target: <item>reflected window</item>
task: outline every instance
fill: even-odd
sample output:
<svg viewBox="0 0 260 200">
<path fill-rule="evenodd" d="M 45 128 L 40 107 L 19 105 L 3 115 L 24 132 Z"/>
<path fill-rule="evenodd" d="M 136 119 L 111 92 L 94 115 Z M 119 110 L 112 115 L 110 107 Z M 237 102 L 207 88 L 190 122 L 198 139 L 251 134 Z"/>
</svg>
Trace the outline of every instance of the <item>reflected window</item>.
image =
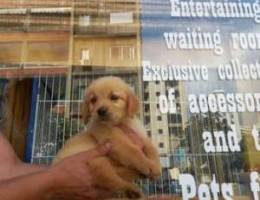
<svg viewBox="0 0 260 200">
<path fill-rule="evenodd" d="M 89 49 L 82 49 L 81 52 L 81 57 L 80 61 L 81 65 L 83 65 L 87 63 L 90 59 L 90 53 Z"/>
<path fill-rule="evenodd" d="M 164 143 L 162 142 L 159 143 L 159 148 L 164 148 Z"/>
<path fill-rule="evenodd" d="M 79 26 L 89 26 L 90 24 L 90 16 L 84 15 L 86 16 L 80 16 L 79 19 Z"/>
<path fill-rule="evenodd" d="M 144 94 L 144 99 L 145 101 L 149 101 L 149 93 L 148 92 Z"/>
<path fill-rule="evenodd" d="M 178 114 L 169 114 L 168 121 L 170 123 L 181 123 L 182 121 L 182 117 L 180 113 L 176 113 Z"/>
<path fill-rule="evenodd" d="M 150 123 L 150 116 L 145 116 L 145 120 L 144 121 L 145 125 L 149 125 Z"/>
<path fill-rule="evenodd" d="M 145 112 L 150 112 L 150 105 L 149 104 L 145 104 L 144 106 L 145 110 L 144 108 Z"/>
<path fill-rule="evenodd" d="M 114 46 L 110 48 L 110 60 L 126 60 L 130 61 L 129 60 L 133 61 L 135 58 L 135 50 L 134 46 L 128 45 L 130 46 Z"/>
<path fill-rule="evenodd" d="M 118 12 L 114 13 L 111 13 L 110 16 L 110 24 L 114 24 L 129 23 L 133 23 L 133 12 Z"/>
</svg>

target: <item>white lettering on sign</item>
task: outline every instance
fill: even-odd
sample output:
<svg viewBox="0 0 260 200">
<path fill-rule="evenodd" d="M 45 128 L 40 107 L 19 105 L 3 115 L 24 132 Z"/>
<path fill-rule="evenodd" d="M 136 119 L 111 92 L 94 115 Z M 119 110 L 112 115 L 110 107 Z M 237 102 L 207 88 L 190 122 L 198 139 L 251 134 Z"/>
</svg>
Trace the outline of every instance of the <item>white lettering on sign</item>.
<svg viewBox="0 0 260 200">
<path fill-rule="evenodd" d="M 196 18 L 194 17 L 203 18 L 201 17 L 208 18 L 245 18 L 254 19 L 255 23 L 260 23 L 260 5 L 258 0 L 245 2 L 243 1 L 198 1 L 188 0 L 190 1 L 182 0 L 170 0 L 171 4 L 171 17 L 177 17 Z"/>
<path fill-rule="evenodd" d="M 159 106 L 160 112 L 164 114 L 169 113 L 176 113 L 177 111 L 176 101 L 175 96 L 175 90 L 174 88 L 170 88 L 168 91 L 168 96 L 164 95 L 160 95 L 159 98 Z"/>
<path fill-rule="evenodd" d="M 259 176 L 257 172 L 251 172 L 250 177 L 250 188 L 253 194 L 254 200 L 259 200 L 260 185 L 259 184 Z"/>
<path fill-rule="evenodd" d="M 203 132 L 202 136 L 204 141 L 204 148 L 207 153 L 224 152 L 240 152 L 241 150 L 241 146 L 240 148 L 238 137 L 235 126 L 233 125 L 231 125 L 231 130 L 228 131 L 228 133 L 226 133 L 223 131 L 215 131 L 212 133 L 207 131 Z M 226 136 L 227 134 L 227 138 L 226 140 Z"/>
<path fill-rule="evenodd" d="M 222 42 L 220 34 L 220 30 L 218 29 L 214 32 L 208 32 L 202 31 L 200 27 L 198 27 L 194 29 L 188 28 L 187 27 L 186 32 L 165 32 L 164 35 L 165 42 L 168 49 L 172 49 L 191 50 L 213 50 L 216 55 L 220 55 L 223 54 L 223 47 L 221 46 L 221 42 Z"/>
<path fill-rule="evenodd" d="M 233 190 L 232 183 L 218 183 L 216 179 L 216 175 L 214 174 L 213 173 L 211 181 L 209 185 L 204 183 L 200 184 L 196 184 L 194 176 L 190 174 L 180 174 L 179 176 L 179 180 L 182 192 L 182 199 L 185 200 L 189 200 L 194 198 L 198 195 L 199 200 L 209 200 L 213 198 L 213 200 L 225 199 L 226 200 L 233 200 L 234 191 Z M 260 186 L 259 182 L 260 178 L 258 172 L 254 171 L 250 173 L 250 188 L 253 194 L 253 199 L 256 200 L 260 200 L 259 195 L 260 190 Z M 219 196 L 222 195 L 222 198 Z"/>
<path fill-rule="evenodd" d="M 226 64 L 222 64 L 218 66 L 218 73 L 220 80 L 259 80 L 260 78 L 260 63 L 258 60 L 254 62 L 246 64 L 247 63 L 240 63 L 240 61 L 236 59 L 232 59 L 229 63 Z"/>
<path fill-rule="evenodd" d="M 209 95 L 203 94 L 196 95 L 191 93 L 188 97 L 189 105 L 189 109 L 191 113 L 205 113 L 210 112 L 214 113 L 219 112 L 225 113 L 226 112 L 260 112 L 260 93 L 230 93 L 224 94 L 220 92 L 216 91 L 215 93 L 207 94 Z"/>
<path fill-rule="evenodd" d="M 154 65 L 149 61 L 144 61 L 142 62 L 143 70 L 143 80 L 146 81 L 165 81 L 169 80 L 186 81 L 191 81 L 208 80 L 208 68 L 204 65 L 194 65 L 189 62 L 187 64 L 181 65 Z"/>
<path fill-rule="evenodd" d="M 233 45 L 233 49 L 238 50 L 238 49 L 245 50 L 259 50 L 260 48 L 260 33 L 242 33 L 235 32 L 231 33 L 231 38 Z"/>
<path fill-rule="evenodd" d="M 223 183 L 221 184 L 217 183 L 215 174 L 213 174 L 212 182 L 208 185 L 203 183 L 203 184 L 198 185 L 198 189 L 194 178 L 191 174 L 180 174 L 179 179 L 182 191 L 182 199 L 184 200 L 188 200 L 194 198 L 197 194 L 199 198 L 199 200 L 210 200 L 212 195 L 214 199 L 214 200 L 218 200 L 218 198 L 219 194 L 223 194 L 222 195 L 225 200 L 232 200 L 232 196 L 234 195 L 233 189 L 231 183 Z"/>
</svg>

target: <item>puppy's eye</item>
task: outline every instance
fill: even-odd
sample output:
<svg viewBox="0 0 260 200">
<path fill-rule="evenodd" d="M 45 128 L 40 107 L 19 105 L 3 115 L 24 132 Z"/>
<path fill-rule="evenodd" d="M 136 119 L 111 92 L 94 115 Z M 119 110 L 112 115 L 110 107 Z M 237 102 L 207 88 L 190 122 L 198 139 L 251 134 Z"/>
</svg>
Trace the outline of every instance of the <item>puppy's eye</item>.
<svg viewBox="0 0 260 200">
<path fill-rule="evenodd" d="M 93 96 L 90 100 L 90 102 L 94 104 L 95 102 L 96 104 L 97 98 L 98 97 Z"/>
<path fill-rule="evenodd" d="M 112 94 L 110 97 L 110 98 L 112 101 L 116 101 L 120 98 L 116 95 Z"/>
</svg>

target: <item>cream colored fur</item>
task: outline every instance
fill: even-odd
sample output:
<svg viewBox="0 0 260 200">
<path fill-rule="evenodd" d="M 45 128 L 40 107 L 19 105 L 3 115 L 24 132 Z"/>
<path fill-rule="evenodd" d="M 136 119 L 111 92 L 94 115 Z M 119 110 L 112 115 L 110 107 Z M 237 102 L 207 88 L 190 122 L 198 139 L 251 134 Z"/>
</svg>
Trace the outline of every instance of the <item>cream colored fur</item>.
<svg viewBox="0 0 260 200">
<path fill-rule="evenodd" d="M 118 196 L 134 199 L 142 198 L 143 194 L 136 184 L 132 182 L 143 177 L 156 179 L 160 174 L 160 163 L 158 154 L 156 149 L 145 135 L 145 131 L 138 120 L 134 117 L 138 113 L 139 103 L 133 92 L 125 82 L 116 77 L 105 77 L 96 80 L 87 88 L 86 93 L 82 107 L 82 114 L 84 122 L 87 123 L 87 129 L 68 140 L 62 149 L 58 153 L 54 163 L 58 162 L 64 158 L 80 152 L 86 151 L 94 148 L 108 141 L 112 144 L 112 150 L 108 157 L 97 158 L 88 164 L 98 186 L 109 189 L 115 193 L 115 197 Z M 143 148 L 136 145 L 132 139 L 128 137 L 126 133 L 117 125 L 121 124 L 133 130 L 136 134 L 136 140 L 141 141 Z M 98 114 L 101 107 L 106 108 L 107 112 L 103 117 Z"/>
</svg>

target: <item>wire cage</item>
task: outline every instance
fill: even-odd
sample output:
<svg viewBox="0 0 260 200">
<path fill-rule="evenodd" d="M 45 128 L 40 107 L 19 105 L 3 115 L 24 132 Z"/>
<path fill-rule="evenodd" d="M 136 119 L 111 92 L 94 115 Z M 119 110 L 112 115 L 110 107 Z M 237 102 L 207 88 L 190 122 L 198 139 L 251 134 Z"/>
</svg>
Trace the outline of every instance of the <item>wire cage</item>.
<svg viewBox="0 0 260 200">
<path fill-rule="evenodd" d="M 132 86 L 136 93 L 140 96 L 141 89 L 142 89 L 138 83 L 140 83 L 138 73 L 129 71 L 115 73 L 95 71 L 95 73 L 91 72 L 77 73 L 72 74 L 71 88 L 70 92 L 66 86 L 67 79 L 63 76 L 53 77 L 40 77 L 36 83 L 38 88 L 36 98 L 36 110 L 35 117 L 32 123 L 34 124 L 34 138 L 32 146 L 32 153 L 31 162 L 39 164 L 50 164 L 57 152 L 62 146 L 66 140 L 84 128 L 81 122 L 79 115 L 80 104 L 83 98 L 84 91 L 87 85 L 93 80 L 99 77 L 107 75 L 115 75 L 119 76 Z M 148 194 L 159 194 L 176 193 L 180 192 L 179 187 L 171 180 L 168 171 L 164 170 L 162 177 L 156 182 L 151 182 L 148 180 L 143 180 L 140 184 L 144 191 Z M 69 114 L 66 113 L 66 106 L 69 106 Z M 69 91 L 70 97 L 66 99 Z M 140 117 L 145 120 L 145 117 Z"/>
<path fill-rule="evenodd" d="M 110 75 L 115 75 L 121 77 L 132 86 L 141 101 L 141 112 L 140 117 L 147 131 L 147 135 L 157 147 L 159 149 L 162 166 L 162 174 L 158 181 L 154 181 L 144 180 L 140 182 L 140 186 L 147 195 L 174 194 L 181 195 L 181 187 L 178 178 L 178 173 L 188 173 L 193 175 L 202 182 L 209 183 L 211 179 L 210 175 L 214 174 L 218 180 L 223 182 L 227 181 L 236 183 L 237 193 L 241 194 L 249 193 L 249 189 L 247 185 L 241 182 L 239 175 L 244 164 L 243 159 L 240 154 L 217 154 L 209 155 L 204 153 L 201 135 L 202 130 L 209 129 L 215 130 L 226 124 L 223 121 L 223 116 L 213 115 L 202 115 L 190 117 L 189 121 L 185 123 L 185 128 L 182 121 L 183 102 L 178 101 L 179 111 L 175 114 L 162 114 L 157 111 L 158 103 L 154 98 L 159 92 L 163 92 L 169 87 L 174 87 L 178 90 L 178 83 L 171 82 L 165 85 L 158 83 L 154 86 L 148 85 L 142 82 L 139 70 L 94 70 L 79 72 L 73 72 L 70 79 L 64 76 L 46 77 L 45 76 L 37 78 L 35 82 L 37 88 L 35 98 L 35 114 L 30 122 L 33 128 L 33 136 L 31 158 L 31 162 L 41 164 L 50 164 L 57 152 L 62 146 L 66 140 L 84 128 L 79 116 L 80 108 L 80 104 L 83 98 L 84 91 L 91 81 L 99 77 Z M 154 115 L 158 121 L 153 120 Z M 162 126 L 167 129 L 165 131 Z M 164 125 L 161 124 L 164 120 Z"/>
<path fill-rule="evenodd" d="M 141 101 L 140 111 L 140 118 L 146 130 L 147 135 L 158 149 L 160 154 L 162 169 L 162 174 L 159 180 L 152 182 L 148 180 L 141 181 L 140 185 L 147 195 L 172 194 L 181 195 L 181 188 L 178 176 L 183 173 L 190 173 L 198 183 L 210 184 L 213 174 L 219 183 L 231 183 L 234 190 L 234 196 L 251 196 L 249 180 L 243 178 L 255 167 L 259 168 L 258 159 L 254 159 L 258 154 L 250 151 L 251 142 L 242 139 L 247 138 L 251 130 L 242 123 L 245 119 L 250 120 L 248 113 L 208 113 L 190 114 L 188 96 L 192 93 L 240 92 L 251 85 L 259 89 L 258 82 L 245 81 L 247 82 L 216 80 L 211 74 L 216 66 L 209 56 L 208 63 L 214 67 L 209 68 L 209 78 L 208 82 L 192 81 L 142 81 L 142 61 L 155 59 L 153 63 L 176 64 L 185 63 L 185 65 L 198 64 L 200 60 L 197 53 L 201 52 L 203 60 L 207 56 L 206 51 L 186 52 L 177 51 L 168 55 L 169 48 L 163 50 L 157 44 L 161 43 L 163 32 L 168 31 L 185 31 L 190 34 L 194 26 L 200 26 L 210 32 L 212 28 L 223 29 L 223 48 L 225 57 L 217 57 L 222 61 L 227 59 L 235 53 L 230 47 L 225 34 L 242 29 L 239 22 L 240 29 L 236 29 L 236 20 L 221 20 L 220 24 L 215 20 L 187 20 L 176 17 L 173 22 L 168 12 L 170 1 L 145 0 L 141 1 L 128 0 L 47 0 L 21 1 L 6 0 L 1 2 L 0 23 L 1 40 L 0 45 L 0 67 L 7 75 L 13 77 L 36 76 L 40 73 L 49 74 L 33 78 L 32 104 L 30 114 L 26 160 L 40 164 L 50 164 L 52 160 L 65 141 L 84 128 L 79 115 L 84 90 L 92 80 L 102 76 L 115 75 L 122 78 L 131 85 Z M 205 131 L 212 132 L 222 130 L 225 140 L 231 126 L 235 126 L 240 140 L 241 152 L 228 152 L 206 153 L 204 147 L 205 142 L 201 135 Z M 169 97 L 169 89 L 173 89 L 176 102 L 176 109 L 173 113 L 161 112 L 160 108 L 164 106 L 158 101 L 160 96 Z M 4 119 L 2 115 L 4 106 L 0 105 L 0 127 Z M 250 23 L 243 29 L 252 31 Z M 0 82 L 0 91 L 4 91 L 4 83 Z M 51 74 L 64 73 L 68 72 L 66 76 Z M 259 57 L 250 53 L 250 59 Z M 203 33 L 202 29 L 194 28 L 199 33 Z M 0 103 L 4 96 L 0 92 Z M 189 2 L 183 1 L 184 5 Z"/>
</svg>

